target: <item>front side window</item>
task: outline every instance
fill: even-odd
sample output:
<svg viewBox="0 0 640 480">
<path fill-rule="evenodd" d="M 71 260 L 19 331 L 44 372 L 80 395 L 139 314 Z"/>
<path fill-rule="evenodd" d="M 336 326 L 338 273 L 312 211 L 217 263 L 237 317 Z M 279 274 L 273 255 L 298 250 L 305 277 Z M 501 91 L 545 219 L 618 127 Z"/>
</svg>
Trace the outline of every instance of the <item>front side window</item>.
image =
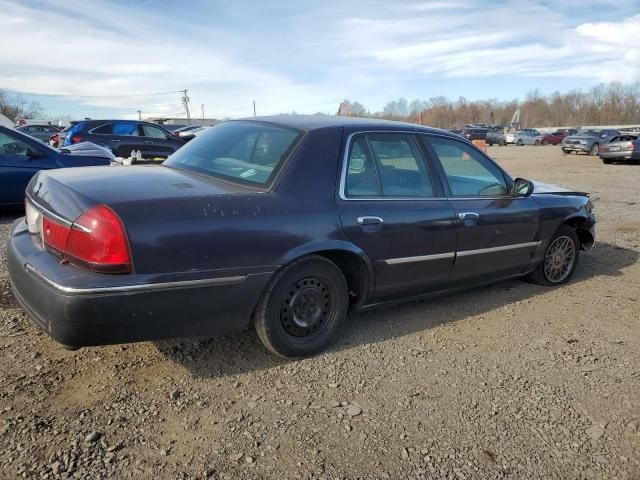
<svg viewBox="0 0 640 480">
<path fill-rule="evenodd" d="M 267 185 L 275 175 L 284 161 L 302 136 L 302 132 L 295 129 L 248 121 L 231 121 L 219 124 L 209 129 L 174 153 L 164 164 L 171 167 L 187 169 L 215 177 L 225 178 L 251 184 Z"/>
<path fill-rule="evenodd" d="M 147 137 L 163 139 L 166 139 L 167 135 L 159 128 L 149 125 L 141 125 L 142 132 L 142 136 Z"/>
<path fill-rule="evenodd" d="M 29 151 L 29 146 L 27 143 L 13 137 L 2 132 L 0 132 L 0 155 L 27 156 Z"/>
<path fill-rule="evenodd" d="M 510 194 L 503 174 L 498 167 L 472 147 L 457 141 L 449 139 L 432 137 L 427 140 L 435 152 L 443 168 L 452 196 L 505 196 Z"/>
</svg>

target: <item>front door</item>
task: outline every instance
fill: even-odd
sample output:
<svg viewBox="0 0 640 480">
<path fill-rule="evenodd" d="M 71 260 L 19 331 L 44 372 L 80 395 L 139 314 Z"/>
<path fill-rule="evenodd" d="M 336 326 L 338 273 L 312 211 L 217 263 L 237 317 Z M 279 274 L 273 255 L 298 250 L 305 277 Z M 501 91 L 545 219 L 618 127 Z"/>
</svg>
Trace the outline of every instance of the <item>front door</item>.
<svg viewBox="0 0 640 480">
<path fill-rule="evenodd" d="M 457 243 L 455 263 L 452 272 L 452 280 L 482 281 L 523 273 L 530 265 L 534 254 L 538 247 L 539 213 L 535 198 L 511 195 L 510 183 L 501 169 L 489 158 L 467 143 L 453 139 L 424 135 L 423 139 L 431 148 L 437 160 L 437 165 L 444 180 L 444 186 L 457 218 Z"/>
<path fill-rule="evenodd" d="M 379 300 L 400 295 L 408 296 L 446 288 L 454 258 L 456 228 L 453 208 L 442 196 L 441 185 L 424 156 L 413 133 L 368 133 L 352 136 L 343 170 L 338 201 L 338 208 L 344 232 L 351 242 L 360 247 L 373 262 L 375 273 L 374 297 Z"/>
<path fill-rule="evenodd" d="M 168 139 L 167 134 L 161 129 L 152 125 L 144 124 L 140 124 L 140 133 L 143 145 L 142 150 L 143 157 L 148 158 L 156 158 L 154 157 L 166 158 L 175 151 L 174 144 Z"/>
</svg>

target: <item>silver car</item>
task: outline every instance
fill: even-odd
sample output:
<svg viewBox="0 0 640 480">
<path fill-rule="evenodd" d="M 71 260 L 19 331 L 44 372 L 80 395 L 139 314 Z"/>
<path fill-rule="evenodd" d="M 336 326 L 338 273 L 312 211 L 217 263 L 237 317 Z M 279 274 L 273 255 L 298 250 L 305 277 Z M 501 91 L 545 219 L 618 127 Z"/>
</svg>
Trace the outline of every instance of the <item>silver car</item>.
<svg viewBox="0 0 640 480">
<path fill-rule="evenodd" d="M 622 162 L 633 161 L 637 163 L 640 162 L 640 140 L 638 139 L 639 133 L 621 133 L 621 134 L 613 138 L 608 142 L 600 146 L 599 152 L 599 156 L 604 164 L 609 164 L 613 162 Z"/>
<path fill-rule="evenodd" d="M 542 135 L 535 131 L 520 131 L 514 132 L 510 138 L 508 133 L 507 138 L 508 143 L 513 143 L 519 146 L 526 145 L 540 145 L 542 141 Z"/>
</svg>

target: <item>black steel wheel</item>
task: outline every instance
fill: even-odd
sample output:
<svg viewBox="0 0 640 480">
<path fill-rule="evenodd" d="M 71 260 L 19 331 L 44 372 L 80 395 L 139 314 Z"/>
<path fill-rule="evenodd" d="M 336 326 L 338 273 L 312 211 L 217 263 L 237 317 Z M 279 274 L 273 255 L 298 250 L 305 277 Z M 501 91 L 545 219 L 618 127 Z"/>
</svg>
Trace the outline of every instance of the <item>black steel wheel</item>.
<svg viewBox="0 0 640 480">
<path fill-rule="evenodd" d="M 272 352 L 285 358 L 297 358 L 312 355 L 324 349 L 330 344 L 346 317 L 348 306 L 348 289 L 346 281 L 340 269 L 332 262 L 322 256 L 309 256 L 293 262 L 274 275 L 262 297 L 256 309 L 253 320 L 256 331 L 263 344 Z"/>
<path fill-rule="evenodd" d="M 560 285 L 568 282 L 574 274 L 579 258 L 580 242 L 574 229 L 566 225 L 562 225 L 550 241 L 545 251 L 544 258 L 534 271 L 529 275 L 529 279 L 538 284 L 549 286 Z"/>
</svg>

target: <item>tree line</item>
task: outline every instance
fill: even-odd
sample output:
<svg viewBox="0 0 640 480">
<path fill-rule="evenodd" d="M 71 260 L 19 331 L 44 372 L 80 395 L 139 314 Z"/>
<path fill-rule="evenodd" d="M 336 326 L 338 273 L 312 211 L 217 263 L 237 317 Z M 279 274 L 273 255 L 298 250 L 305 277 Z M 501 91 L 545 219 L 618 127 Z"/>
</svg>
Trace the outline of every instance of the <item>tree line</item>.
<svg viewBox="0 0 640 480">
<path fill-rule="evenodd" d="M 10 93 L 4 90 L 0 89 L 0 114 L 2 114 L 14 122 L 19 119 L 30 119 L 37 118 L 43 111 L 43 110 L 39 103 L 25 100 L 25 98 L 18 94 Z"/>
<path fill-rule="evenodd" d="M 533 90 L 528 93 L 523 101 L 516 99 L 508 101 L 502 101 L 495 99 L 471 101 L 463 97 L 453 101 L 441 96 L 430 98 L 426 100 L 416 99 L 412 101 L 402 98 L 388 102 L 381 112 L 371 112 L 357 101 L 352 102 L 345 100 L 355 116 L 380 118 L 418 123 L 421 115 L 421 123 L 440 128 L 450 128 L 461 127 L 467 124 L 486 123 L 508 126 L 516 110 L 520 110 L 520 128 L 541 127 L 578 127 L 588 125 L 619 125 L 640 124 L 640 83 L 626 84 L 614 82 L 595 86 L 587 91 L 573 90 L 565 93 L 555 92 L 550 95 L 544 95 L 538 90 Z"/>
</svg>

